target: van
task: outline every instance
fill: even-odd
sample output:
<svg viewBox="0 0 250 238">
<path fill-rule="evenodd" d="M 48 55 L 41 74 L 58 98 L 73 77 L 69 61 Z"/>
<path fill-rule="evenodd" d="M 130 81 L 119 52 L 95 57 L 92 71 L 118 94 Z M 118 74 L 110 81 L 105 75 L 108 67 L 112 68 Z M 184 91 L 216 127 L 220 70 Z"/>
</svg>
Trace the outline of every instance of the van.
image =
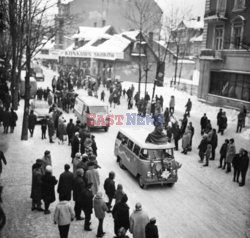
<svg viewBox="0 0 250 238">
<path fill-rule="evenodd" d="M 81 121 L 81 123 L 87 125 L 89 129 L 97 128 L 100 129 L 104 129 L 106 133 L 107 132 L 109 128 L 110 125 L 108 115 L 109 110 L 109 106 L 105 103 L 94 97 L 90 96 L 78 96 L 75 102 L 74 111 L 77 117 L 77 119 Z"/>
<path fill-rule="evenodd" d="M 147 137 L 150 132 L 142 127 L 138 128 L 134 127 L 128 128 L 121 128 L 118 132 L 115 143 L 114 153 L 121 168 L 126 169 L 134 176 L 137 178 L 139 186 L 144 189 L 147 185 L 160 184 L 162 185 L 167 184 L 172 187 L 178 179 L 178 175 L 177 170 L 182 166 L 174 158 L 174 150 L 175 146 L 171 143 L 169 143 L 158 145 L 150 143 L 146 143 L 145 141 Z"/>
<path fill-rule="evenodd" d="M 22 69 L 21 74 L 19 87 L 20 91 L 20 96 L 23 97 L 25 96 L 25 82 L 26 72 L 27 71 L 23 70 Z M 30 77 L 30 98 L 35 98 L 37 90 L 37 83 L 34 77 Z"/>
</svg>

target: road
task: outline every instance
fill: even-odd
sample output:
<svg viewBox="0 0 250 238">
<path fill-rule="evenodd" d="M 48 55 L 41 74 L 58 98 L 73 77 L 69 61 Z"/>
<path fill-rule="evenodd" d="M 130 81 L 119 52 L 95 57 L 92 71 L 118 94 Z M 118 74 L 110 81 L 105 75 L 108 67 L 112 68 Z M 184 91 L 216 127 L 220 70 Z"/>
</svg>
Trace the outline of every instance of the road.
<svg viewBox="0 0 250 238">
<path fill-rule="evenodd" d="M 224 170 L 218 169 L 218 148 L 215 162 L 211 162 L 209 167 L 205 168 L 198 163 L 198 154 L 196 148 L 201 138 L 199 134 L 199 122 L 200 114 L 194 112 L 190 119 L 196 128 L 193 150 L 188 155 L 184 155 L 179 152 L 175 152 L 175 158 L 182 163 L 182 167 L 179 171 L 179 180 L 172 188 L 159 186 L 151 186 L 146 189 L 141 189 L 134 178 L 125 170 L 121 170 L 117 163 L 114 154 L 114 141 L 120 126 L 113 125 L 108 132 L 100 131 L 94 131 L 98 148 L 98 161 L 101 166 L 100 172 L 101 182 L 100 190 L 103 190 L 103 183 L 111 169 L 116 175 L 116 184 L 121 183 L 128 196 L 128 204 L 132 213 L 136 202 L 141 202 L 143 209 L 152 217 L 156 217 L 159 230 L 160 238 L 235 238 L 250 237 L 249 227 L 250 223 L 250 177 L 248 173 L 245 187 L 239 187 L 238 184 L 232 182 L 232 173 L 226 174 Z M 5 145 L 8 164 L 4 169 L 2 177 L 2 183 L 5 187 L 3 197 L 4 202 L 3 206 L 6 212 L 8 220 L 6 225 L 2 232 L 1 237 L 11 238 L 58 237 L 57 227 L 53 225 L 52 216 L 46 216 L 37 212 L 31 212 L 30 188 L 31 182 L 31 167 L 37 158 L 41 158 L 46 149 L 51 150 L 53 165 L 53 173 L 58 178 L 63 169 L 65 163 L 71 162 L 69 145 L 48 144 L 48 140 L 41 140 L 41 131 L 38 125 L 35 130 L 34 137 L 26 141 L 20 141 L 22 112 L 22 101 L 18 113 L 19 118 L 14 135 L 1 136 L 0 145 Z M 83 222 L 72 222 L 69 237 L 82 237 L 91 238 L 96 236 L 97 220 L 92 215 L 92 232 L 83 232 Z M 111 215 L 107 214 L 104 222 L 105 238 L 113 237 L 113 221 Z M 234 135 L 237 140 L 237 148 L 248 143 L 238 135 L 233 134 L 234 127 L 230 124 L 226 136 Z M 110 111 L 115 114 L 125 114 L 126 110 L 126 99 L 122 99 L 121 105 Z M 65 119 L 74 118 L 74 114 L 65 114 Z M 219 136 L 219 146 L 226 137 Z M 181 111 L 177 109 L 176 115 L 181 117 Z M 56 203 L 51 206 L 52 214 Z M 213 108 L 207 105 L 207 112 Z"/>
</svg>

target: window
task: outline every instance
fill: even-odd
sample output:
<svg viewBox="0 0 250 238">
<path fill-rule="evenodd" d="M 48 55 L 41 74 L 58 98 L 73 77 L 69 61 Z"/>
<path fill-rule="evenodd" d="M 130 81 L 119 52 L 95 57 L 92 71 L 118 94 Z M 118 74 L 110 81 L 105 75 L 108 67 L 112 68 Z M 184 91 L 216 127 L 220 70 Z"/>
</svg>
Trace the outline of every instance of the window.
<svg viewBox="0 0 250 238">
<path fill-rule="evenodd" d="M 129 139 L 127 147 L 132 151 L 132 150 L 134 143 L 130 140 Z"/>
<path fill-rule="evenodd" d="M 134 147 L 133 152 L 138 156 L 140 151 L 140 147 L 139 146 L 135 144 Z"/>
<path fill-rule="evenodd" d="M 217 26 L 215 29 L 215 50 L 221 50 L 223 49 L 223 45 L 224 31 L 224 27 L 222 26 Z"/>
<path fill-rule="evenodd" d="M 245 0 L 234 0 L 234 6 L 233 10 L 244 10 L 245 8 Z"/>
<path fill-rule="evenodd" d="M 246 101 L 250 102 L 250 74 L 243 74 L 224 72 L 216 72 L 212 71 L 210 77 L 210 88 L 209 93 L 221 96 L 237 99 Z"/>
<path fill-rule="evenodd" d="M 227 0 L 217 0 L 217 9 L 216 7 L 217 13 L 224 12 L 224 14 L 226 10 Z"/>
<path fill-rule="evenodd" d="M 241 49 L 242 45 L 243 36 L 244 30 L 244 26 L 245 18 L 241 16 L 236 16 L 232 21 L 231 39 L 231 48 L 234 49 Z"/>
</svg>

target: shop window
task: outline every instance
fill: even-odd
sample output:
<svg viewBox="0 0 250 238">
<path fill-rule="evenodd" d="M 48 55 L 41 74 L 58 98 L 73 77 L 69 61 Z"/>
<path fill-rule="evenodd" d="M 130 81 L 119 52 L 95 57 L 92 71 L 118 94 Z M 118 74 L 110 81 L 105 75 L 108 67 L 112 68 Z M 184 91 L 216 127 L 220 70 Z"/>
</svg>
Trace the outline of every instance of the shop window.
<svg viewBox="0 0 250 238">
<path fill-rule="evenodd" d="M 210 88 L 209 93 L 221 96 L 237 99 L 246 101 L 250 102 L 250 74 L 241 74 L 225 72 L 211 72 L 210 79 Z"/>
<path fill-rule="evenodd" d="M 242 10 L 246 9 L 245 8 L 245 0 L 234 0 L 234 6 L 233 11 Z"/>
<path fill-rule="evenodd" d="M 224 35 L 224 27 L 222 26 L 217 26 L 215 29 L 215 50 L 222 50 L 223 48 L 223 43 L 224 39 L 223 41 Z"/>
</svg>

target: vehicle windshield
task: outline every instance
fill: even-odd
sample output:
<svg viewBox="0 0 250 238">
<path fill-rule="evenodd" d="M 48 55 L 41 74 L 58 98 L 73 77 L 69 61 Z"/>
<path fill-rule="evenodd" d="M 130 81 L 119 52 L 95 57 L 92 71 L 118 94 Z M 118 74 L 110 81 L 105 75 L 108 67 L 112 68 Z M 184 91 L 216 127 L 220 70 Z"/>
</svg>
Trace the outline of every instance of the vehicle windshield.
<svg viewBox="0 0 250 238">
<path fill-rule="evenodd" d="M 36 109 L 40 108 L 44 109 L 48 109 L 49 107 L 47 102 L 43 101 L 35 101 L 31 102 L 32 107 Z"/>
<path fill-rule="evenodd" d="M 90 106 L 89 109 L 89 113 L 107 113 L 107 107 L 103 106 Z"/>
<path fill-rule="evenodd" d="M 173 158 L 173 150 L 172 148 L 170 149 L 153 149 L 155 150 L 149 149 L 151 150 L 146 149 L 142 149 L 140 153 L 140 155 L 141 159 L 153 161 L 164 159 L 168 159 Z"/>
</svg>

